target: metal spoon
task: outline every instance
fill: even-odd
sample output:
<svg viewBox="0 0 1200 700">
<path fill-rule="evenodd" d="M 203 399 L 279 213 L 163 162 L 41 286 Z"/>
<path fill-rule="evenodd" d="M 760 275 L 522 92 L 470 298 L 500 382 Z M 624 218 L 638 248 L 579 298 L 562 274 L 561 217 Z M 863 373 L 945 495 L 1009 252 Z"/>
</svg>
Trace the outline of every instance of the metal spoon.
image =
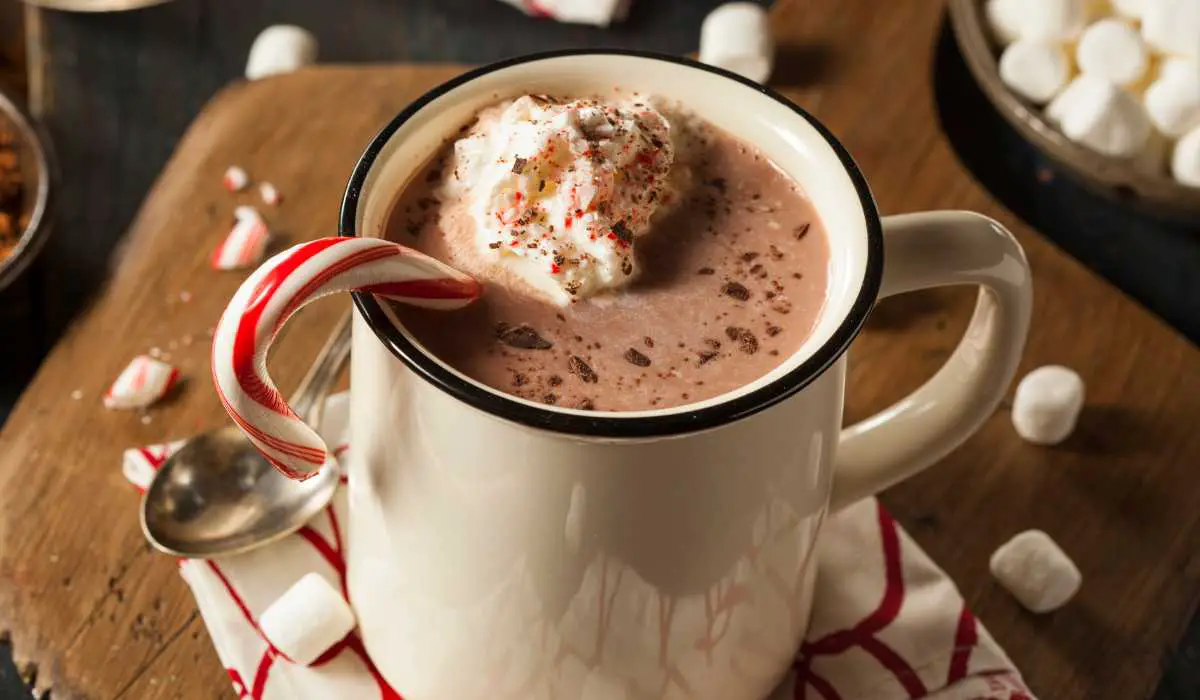
<svg viewBox="0 0 1200 700">
<path fill-rule="evenodd" d="M 340 470 L 326 466 L 314 476 L 302 482 L 289 479 L 269 464 L 236 426 L 232 425 L 194 437 L 163 464 L 142 498 L 141 525 L 145 536 L 156 549 L 171 555 L 192 558 L 206 558 L 240 553 L 268 544 L 296 531 L 330 502 L 339 482 Z M 295 412 L 314 428 L 319 426 L 325 397 L 350 353 L 350 312 L 341 319 L 290 402 Z"/>
</svg>

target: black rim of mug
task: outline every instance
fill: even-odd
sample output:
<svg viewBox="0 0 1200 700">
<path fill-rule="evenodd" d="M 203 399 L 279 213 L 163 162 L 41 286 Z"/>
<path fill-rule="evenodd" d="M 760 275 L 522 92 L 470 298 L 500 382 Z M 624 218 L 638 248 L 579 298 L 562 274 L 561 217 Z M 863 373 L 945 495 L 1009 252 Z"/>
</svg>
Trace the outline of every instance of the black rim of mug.
<svg viewBox="0 0 1200 700">
<path fill-rule="evenodd" d="M 381 342 L 413 372 L 456 399 L 499 418 L 543 430 L 579 436 L 614 438 L 644 438 L 669 436 L 705 430 L 735 422 L 769 408 L 802 390 L 840 358 L 860 331 L 878 295 L 883 272 L 883 240 L 881 219 L 864 175 L 843 145 L 813 116 L 777 92 L 728 71 L 686 58 L 637 50 L 613 49 L 585 49 L 544 52 L 499 61 L 468 72 L 437 86 L 406 107 L 374 137 L 355 166 L 344 195 L 340 213 L 340 236 L 356 237 L 356 214 L 363 185 L 376 159 L 394 133 L 433 100 L 481 76 L 516 65 L 557 58 L 583 56 L 625 56 L 672 63 L 724 76 L 779 102 L 807 121 L 830 145 L 850 177 L 863 210 L 867 232 L 867 259 L 863 283 L 849 312 L 829 339 L 812 355 L 782 377 L 751 392 L 706 407 L 668 409 L 651 416 L 624 416 L 620 413 L 568 413 L 555 408 L 531 405 L 465 380 L 415 346 L 394 325 L 378 300 L 368 293 L 353 293 L 355 306 Z"/>
</svg>

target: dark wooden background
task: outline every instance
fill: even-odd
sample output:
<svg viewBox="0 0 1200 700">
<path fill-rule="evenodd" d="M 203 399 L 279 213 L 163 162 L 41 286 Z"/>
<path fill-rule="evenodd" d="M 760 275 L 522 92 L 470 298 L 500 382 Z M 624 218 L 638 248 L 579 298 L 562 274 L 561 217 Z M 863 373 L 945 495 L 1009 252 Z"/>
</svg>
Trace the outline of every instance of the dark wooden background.
<svg viewBox="0 0 1200 700">
<path fill-rule="evenodd" d="M 477 63 L 531 51 L 574 46 L 625 46 L 679 53 L 695 51 L 700 19 L 718 0 L 636 0 L 630 21 L 610 30 L 560 25 L 530 19 L 493 0 L 174 0 L 162 6 L 128 13 L 97 15 L 42 13 L 46 92 L 45 117 L 62 167 L 55 232 L 38 266 L 24 281 L 0 295 L 0 306 L 11 319 L 0 347 L 0 420 L 46 350 L 105 279 L 108 260 L 146 192 L 189 122 L 218 88 L 241 74 L 250 41 L 265 25 L 283 22 L 299 24 L 319 35 L 323 62 L 447 61 Z M 943 127 L 971 172 L 1011 210 L 1174 325 L 1195 342 L 1200 336 L 1200 222 L 1151 218 L 1093 195 L 1063 176 L 1019 140 L 990 109 L 968 78 L 951 40 L 943 33 L 935 64 L 931 66 Z M 1197 671 L 1197 624 L 1178 650 L 1163 650 L 1167 671 L 1158 699 L 1200 698 L 1200 675 Z M 13 675 L 0 664 L 0 686 Z"/>
</svg>

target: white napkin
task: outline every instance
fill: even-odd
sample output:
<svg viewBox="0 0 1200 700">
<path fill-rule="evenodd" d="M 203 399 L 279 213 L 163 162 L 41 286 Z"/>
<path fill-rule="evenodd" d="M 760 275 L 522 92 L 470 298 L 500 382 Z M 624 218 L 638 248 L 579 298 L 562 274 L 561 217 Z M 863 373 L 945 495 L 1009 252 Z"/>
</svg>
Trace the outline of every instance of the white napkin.
<svg viewBox="0 0 1200 700">
<path fill-rule="evenodd" d="M 553 19 L 560 22 L 595 25 L 605 27 L 624 20 L 628 13 L 631 0 L 501 0 L 519 9 L 527 15 Z"/>
<path fill-rule="evenodd" d="M 818 571 L 813 618 L 792 673 L 768 700 L 1034 700 L 1012 663 L 968 609 L 953 583 L 874 499 L 866 499 L 827 520 L 817 550 Z M 327 700 L 331 698 L 373 698 L 401 700 L 379 675 L 354 632 L 310 667 L 295 665 L 273 654 L 257 630 L 258 615 L 305 573 L 318 572 L 345 592 L 344 526 L 347 506 L 343 489 L 330 507 L 294 535 L 250 553 L 213 560 L 181 560 L 180 573 L 191 588 L 220 659 L 239 698 L 258 700 Z M 166 458 L 182 441 L 125 451 L 123 473 L 137 487 L 143 490 Z M 345 393 L 328 399 L 322 434 L 341 453 L 348 411 Z"/>
</svg>

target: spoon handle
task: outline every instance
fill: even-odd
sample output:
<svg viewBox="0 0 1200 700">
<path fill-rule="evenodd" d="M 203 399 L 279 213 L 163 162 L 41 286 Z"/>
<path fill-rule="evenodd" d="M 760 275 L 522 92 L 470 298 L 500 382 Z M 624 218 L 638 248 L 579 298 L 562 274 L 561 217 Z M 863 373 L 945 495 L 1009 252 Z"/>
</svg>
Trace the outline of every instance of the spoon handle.
<svg viewBox="0 0 1200 700">
<path fill-rule="evenodd" d="M 349 354 L 351 346 L 351 329 L 352 311 L 347 311 L 339 320 L 326 343 L 318 355 L 312 367 L 296 388 L 290 403 L 298 416 L 314 429 L 319 430 L 325 396 L 336 380 Z"/>
</svg>

